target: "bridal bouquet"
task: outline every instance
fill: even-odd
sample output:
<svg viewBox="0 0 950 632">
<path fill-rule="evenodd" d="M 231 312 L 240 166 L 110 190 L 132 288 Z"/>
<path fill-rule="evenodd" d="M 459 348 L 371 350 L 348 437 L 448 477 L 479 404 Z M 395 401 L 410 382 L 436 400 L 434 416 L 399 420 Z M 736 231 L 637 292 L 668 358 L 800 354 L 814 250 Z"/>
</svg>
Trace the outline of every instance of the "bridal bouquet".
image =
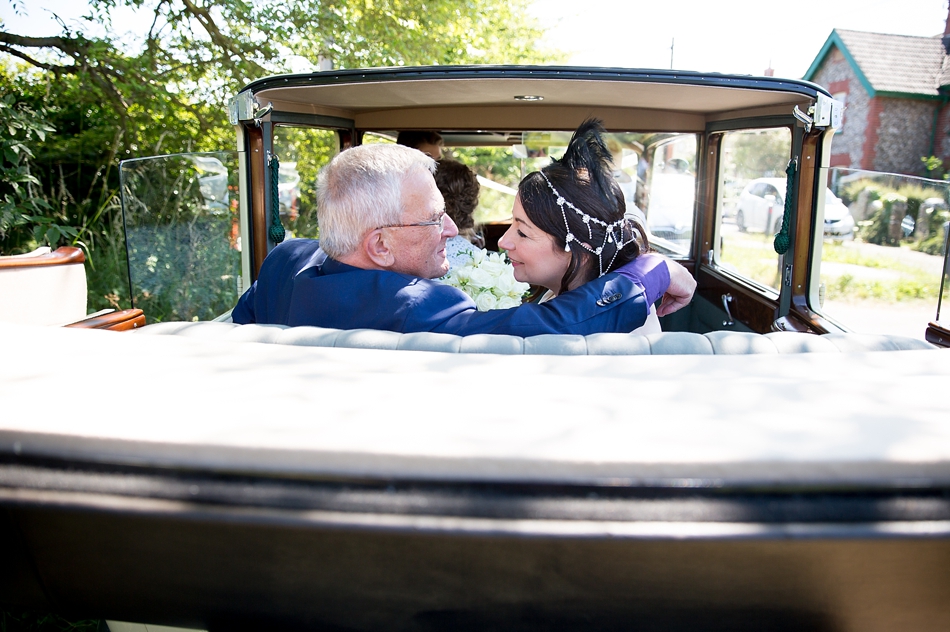
<svg viewBox="0 0 950 632">
<path fill-rule="evenodd" d="M 506 262 L 504 256 L 498 253 L 490 253 L 474 246 L 471 250 L 465 250 L 461 254 L 469 256 L 468 262 L 455 268 L 440 280 L 463 291 L 473 299 L 479 312 L 494 309 L 504 309 L 520 305 L 524 296 L 530 288 L 529 284 L 519 282 L 515 279 L 512 266 Z"/>
</svg>

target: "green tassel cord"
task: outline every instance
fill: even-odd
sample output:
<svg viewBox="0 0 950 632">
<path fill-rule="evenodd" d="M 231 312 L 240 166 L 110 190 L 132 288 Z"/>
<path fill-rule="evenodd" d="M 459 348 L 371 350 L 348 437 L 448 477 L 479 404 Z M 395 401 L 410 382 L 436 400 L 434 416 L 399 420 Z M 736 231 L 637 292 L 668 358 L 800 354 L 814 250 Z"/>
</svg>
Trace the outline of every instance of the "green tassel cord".
<svg viewBox="0 0 950 632">
<path fill-rule="evenodd" d="M 271 209 L 271 224 L 268 231 L 268 236 L 273 243 L 278 244 L 284 240 L 285 236 L 285 230 L 280 220 L 279 211 L 279 160 L 276 154 L 270 154 L 270 161 L 269 165 L 270 169 Z"/>
<path fill-rule="evenodd" d="M 774 236 L 773 247 L 776 253 L 780 255 L 784 255 L 790 247 L 789 224 L 791 212 L 792 195 L 795 187 L 795 176 L 797 168 L 797 164 L 796 160 L 790 160 L 786 169 L 787 181 L 781 230 Z"/>
</svg>

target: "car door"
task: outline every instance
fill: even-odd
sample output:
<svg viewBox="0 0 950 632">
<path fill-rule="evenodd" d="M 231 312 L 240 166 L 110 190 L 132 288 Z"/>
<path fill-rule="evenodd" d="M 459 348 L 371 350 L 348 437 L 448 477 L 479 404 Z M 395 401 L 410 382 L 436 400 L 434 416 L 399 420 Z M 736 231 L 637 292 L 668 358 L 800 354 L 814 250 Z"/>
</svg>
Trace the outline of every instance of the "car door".
<svg viewBox="0 0 950 632">
<path fill-rule="evenodd" d="M 752 331 L 766 334 L 779 326 L 774 324 L 788 313 L 791 303 L 790 272 L 785 264 L 796 245 L 783 255 L 775 251 L 774 236 L 766 229 L 769 202 L 764 195 L 779 193 L 767 183 L 754 181 L 769 178 L 781 178 L 790 161 L 802 157 L 804 132 L 789 116 L 716 123 L 708 126 L 704 141 L 702 174 L 697 207 L 700 218 L 696 244 L 698 289 L 688 316 L 682 314 L 679 319 L 689 318 L 690 322 L 668 323 L 666 329 L 685 329 L 703 333 L 715 330 Z M 730 188 L 748 187 L 753 204 L 742 207 L 751 209 L 752 216 L 746 218 L 746 225 L 757 232 L 741 232 L 731 215 L 724 213 Z M 796 173 L 796 182 L 807 182 L 806 177 Z M 773 203 L 777 206 L 779 195 Z"/>
</svg>

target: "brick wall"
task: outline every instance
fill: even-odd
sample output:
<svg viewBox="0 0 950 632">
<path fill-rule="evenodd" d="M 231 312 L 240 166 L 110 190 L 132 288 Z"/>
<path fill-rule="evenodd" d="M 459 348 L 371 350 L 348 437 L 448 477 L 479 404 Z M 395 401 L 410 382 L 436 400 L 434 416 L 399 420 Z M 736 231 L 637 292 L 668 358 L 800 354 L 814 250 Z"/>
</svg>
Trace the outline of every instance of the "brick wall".
<svg viewBox="0 0 950 632">
<path fill-rule="evenodd" d="M 876 155 L 875 154 L 879 138 L 879 129 L 881 122 L 881 117 L 884 107 L 883 99 L 877 98 L 870 98 L 868 104 L 866 118 L 867 125 L 863 140 L 862 159 L 857 168 L 871 170 L 875 170 Z"/>
<path fill-rule="evenodd" d="M 950 103 L 942 107 L 937 123 L 937 133 L 934 145 L 934 154 L 944 160 L 945 168 L 950 167 Z"/>
<path fill-rule="evenodd" d="M 869 96 L 845 58 L 837 48 L 832 48 L 812 80 L 825 88 L 832 94 L 844 92 L 847 96 L 843 127 L 835 135 L 831 148 L 830 165 L 853 168 L 860 168 L 864 156 Z"/>
<path fill-rule="evenodd" d="M 876 97 L 872 101 L 872 112 L 879 108 L 879 124 L 877 128 L 877 140 L 872 164 L 869 168 L 873 170 L 924 176 L 926 172 L 921 158 L 929 155 L 934 113 L 936 102 L 905 99 Z"/>
</svg>

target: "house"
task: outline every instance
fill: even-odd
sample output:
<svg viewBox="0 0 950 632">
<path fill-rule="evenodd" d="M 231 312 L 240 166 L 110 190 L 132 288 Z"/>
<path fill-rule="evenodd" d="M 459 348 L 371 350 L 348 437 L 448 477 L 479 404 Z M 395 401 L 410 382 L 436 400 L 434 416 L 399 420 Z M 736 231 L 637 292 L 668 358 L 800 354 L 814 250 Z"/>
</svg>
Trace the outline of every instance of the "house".
<svg viewBox="0 0 950 632">
<path fill-rule="evenodd" d="M 874 33 L 834 29 L 803 78 L 827 88 L 832 95 L 846 104 L 843 124 L 832 142 L 831 166 L 889 172 L 920 176 L 931 175 L 921 158 L 938 155 L 950 167 L 950 39 L 950 15 L 944 36 L 926 37 Z"/>
</svg>

